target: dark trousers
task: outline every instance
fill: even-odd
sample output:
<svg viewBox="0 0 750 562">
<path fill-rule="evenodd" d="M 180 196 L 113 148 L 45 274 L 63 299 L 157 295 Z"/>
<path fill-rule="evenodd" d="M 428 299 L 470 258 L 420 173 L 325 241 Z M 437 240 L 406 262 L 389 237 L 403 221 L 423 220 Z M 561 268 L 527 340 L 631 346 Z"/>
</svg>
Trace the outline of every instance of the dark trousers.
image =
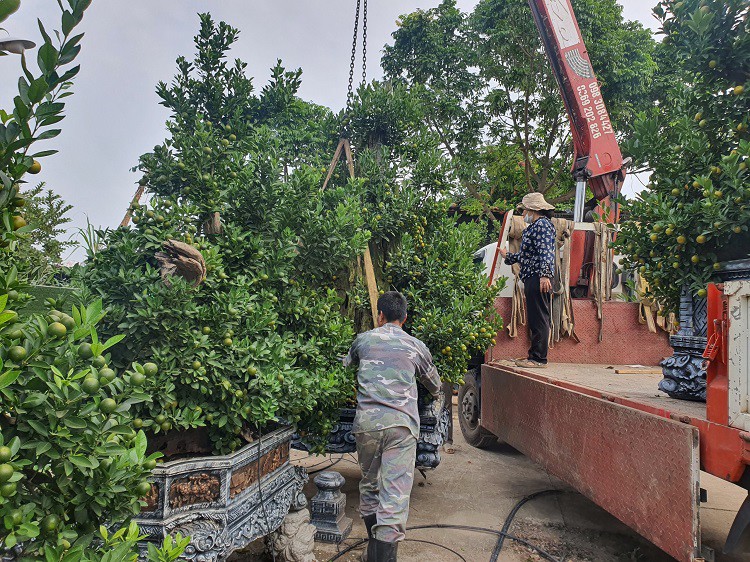
<svg viewBox="0 0 750 562">
<path fill-rule="evenodd" d="M 540 288 L 540 279 L 537 275 L 524 280 L 524 291 L 526 300 L 527 320 L 531 341 L 531 345 L 528 354 L 528 359 L 541 363 L 546 364 L 548 351 L 550 328 L 550 293 L 541 293 Z"/>
</svg>

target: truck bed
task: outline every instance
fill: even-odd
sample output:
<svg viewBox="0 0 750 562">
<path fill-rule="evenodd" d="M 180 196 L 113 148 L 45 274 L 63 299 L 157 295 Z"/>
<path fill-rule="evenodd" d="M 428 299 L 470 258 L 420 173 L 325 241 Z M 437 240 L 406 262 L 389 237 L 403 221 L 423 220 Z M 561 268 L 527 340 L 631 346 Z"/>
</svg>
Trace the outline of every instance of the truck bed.
<svg viewBox="0 0 750 562">
<path fill-rule="evenodd" d="M 677 416 L 686 416 L 696 419 L 706 419 L 706 403 L 680 400 L 672 398 L 658 390 L 658 383 L 663 377 L 659 374 L 616 374 L 614 369 L 627 367 L 623 365 L 557 363 L 550 363 L 546 369 L 519 369 L 510 361 L 494 361 L 489 364 L 517 372 L 561 386 L 569 387 L 572 385 L 598 391 L 602 394 L 613 396 L 671 413 Z"/>
<path fill-rule="evenodd" d="M 699 425 L 708 426 L 704 405 L 671 399 L 657 390 L 659 374 L 615 374 L 615 365 L 555 363 L 544 369 L 520 369 L 510 362 L 494 362 L 483 365 L 481 371 L 481 425 L 503 441 L 521 452 L 644 536 L 680 562 L 697 562 L 700 555 L 699 506 L 701 443 Z"/>
</svg>

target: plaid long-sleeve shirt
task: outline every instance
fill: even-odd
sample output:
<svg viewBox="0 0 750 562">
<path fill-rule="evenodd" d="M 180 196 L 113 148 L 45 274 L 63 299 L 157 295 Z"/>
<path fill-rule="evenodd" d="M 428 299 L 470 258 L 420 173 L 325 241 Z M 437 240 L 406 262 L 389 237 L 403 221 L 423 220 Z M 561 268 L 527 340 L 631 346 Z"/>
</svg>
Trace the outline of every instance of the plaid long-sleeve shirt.
<svg viewBox="0 0 750 562">
<path fill-rule="evenodd" d="M 528 226 L 523 232 L 520 251 L 516 253 L 508 253 L 504 261 L 509 265 L 520 263 L 520 278 L 524 280 L 534 277 L 544 277 L 552 279 L 554 274 L 556 231 L 551 221 L 545 217 L 541 217 Z"/>
</svg>

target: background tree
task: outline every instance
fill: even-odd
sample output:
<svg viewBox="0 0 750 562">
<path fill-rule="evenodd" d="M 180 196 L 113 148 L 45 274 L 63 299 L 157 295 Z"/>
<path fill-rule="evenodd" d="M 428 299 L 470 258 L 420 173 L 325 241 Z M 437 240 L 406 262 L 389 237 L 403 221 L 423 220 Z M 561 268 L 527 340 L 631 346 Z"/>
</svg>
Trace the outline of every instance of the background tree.
<svg viewBox="0 0 750 562">
<path fill-rule="evenodd" d="M 627 256 L 626 265 L 639 270 L 649 283 L 652 294 L 670 309 L 676 312 L 682 288 L 699 297 L 706 295 L 706 286 L 725 259 L 746 257 L 750 246 L 750 193 L 748 178 L 750 95 L 750 33 L 747 3 L 740 0 L 661 2 L 654 10 L 665 38 L 659 47 L 658 58 L 663 61 L 659 75 L 658 106 L 650 112 L 639 115 L 635 123 L 635 135 L 624 147 L 642 165 L 647 165 L 652 171 L 649 187 L 635 200 L 624 202 L 623 210 L 629 218 L 618 237 L 618 249 Z"/>
<path fill-rule="evenodd" d="M 394 45 L 386 45 L 381 63 L 387 77 L 396 82 L 404 82 L 414 95 L 414 103 L 418 102 L 429 129 L 437 138 L 446 157 L 450 159 L 457 173 L 461 189 L 467 192 L 479 211 L 493 217 L 488 207 L 488 198 L 482 192 L 483 165 L 482 161 L 487 123 L 487 116 L 483 102 L 483 82 L 476 69 L 479 62 L 468 36 L 469 30 L 467 16 L 456 7 L 454 0 L 445 0 L 435 8 L 402 15 L 397 22 L 398 28 L 393 34 Z"/>
<path fill-rule="evenodd" d="M 21 277 L 31 284 L 47 284 L 52 282 L 52 278 L 62 264 L 65 251 L 73 246 L 75 242 L 60 239 L 66 232 L 64 226 L 72 221 L 67 215 L 72 208 L 60 195 L 45 187 L 43 182 L 19 194 L 24 204 L 23 208 L 25 220 L 33 227 L 24 237 L 19 239 L 14 261 Z"/>
<path fill-rule="evenodd" d="M 529 7 L 526 3 L 506 0 L 482 0 L 469 16 L 462 15 L 452 0 L 446 0 L 437 8 L 401 17 L 401 27 L 393 34 L 394 44 L 386 47 L 382 63 L 389 77 L 404 79 L 409 86 L 422 85 L 431 95 L 422 97 L 435 118 L 427 124 L 440 135 L 443 150 L 455 160 L 469 201 L 466 208 L 486 210 L 496 204 L 514 203 L 527 191 L 540 191 L 556 202 L 569 201 L 574 195 L 574 185 L 568 174 L 572 150 L 567 116 Z M 615 126 L 621 136 L 626 135 L 638 110 L 651 102 L 651 80 L 655 67 L 652 57 L 654 45 L 650 32 L 637 23 L 623 20 L 622 9 L 615 1 L 573 0 L 573 6 Z M 520 171 L 525 186 L 513 185 Z M 489 190 L 490 181 L 508 181 Z"/>
</svg>

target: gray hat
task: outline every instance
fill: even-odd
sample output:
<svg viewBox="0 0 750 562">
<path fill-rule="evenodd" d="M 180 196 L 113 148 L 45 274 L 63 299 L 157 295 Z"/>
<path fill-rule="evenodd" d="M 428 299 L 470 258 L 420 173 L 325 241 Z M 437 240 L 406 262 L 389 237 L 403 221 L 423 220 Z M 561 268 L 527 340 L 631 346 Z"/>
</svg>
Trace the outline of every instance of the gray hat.
<svg viewBox="0 0 750 562">
<path fill-rule="evenodd" d="M 547 202 L 542 194 L 537 192 L 532 192 L 524 196 L 521 202 L 520 207 L 523 209 L 534 211 L 553 210 L 555 207 Z"/>
</svg>

